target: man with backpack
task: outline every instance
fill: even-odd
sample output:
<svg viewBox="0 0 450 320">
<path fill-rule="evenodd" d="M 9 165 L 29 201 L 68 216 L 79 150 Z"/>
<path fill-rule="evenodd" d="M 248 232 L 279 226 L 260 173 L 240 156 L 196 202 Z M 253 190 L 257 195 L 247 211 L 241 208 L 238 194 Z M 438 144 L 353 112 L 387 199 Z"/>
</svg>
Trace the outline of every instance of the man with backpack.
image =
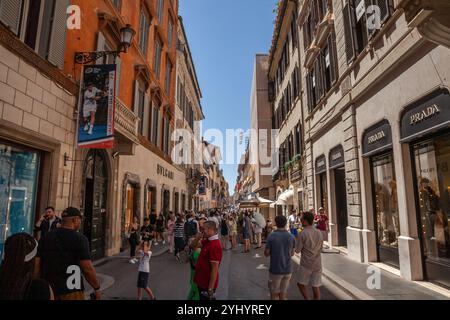
<svg viewBox="0 0 450 320">
<path fill-rule="evenodd" d="M 184 226 L 186 243 L 189 243 L 189 239 L 196 237 L 199 232 L 199 228 L 198 223 L 195 219 L 195 215 L 194 214 L 190 212 L 187 216 L 187 220 Z"/>
</svg>

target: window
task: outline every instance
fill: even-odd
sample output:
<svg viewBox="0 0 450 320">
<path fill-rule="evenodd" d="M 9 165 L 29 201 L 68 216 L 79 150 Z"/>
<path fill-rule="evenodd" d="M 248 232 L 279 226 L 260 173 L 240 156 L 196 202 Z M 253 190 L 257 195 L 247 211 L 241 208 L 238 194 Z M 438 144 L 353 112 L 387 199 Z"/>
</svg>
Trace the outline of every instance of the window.
<svg viewBox="0 0 450 320">
<path fill-rule="evenodd" d="M 144 122 L 145 102 L 145 93 L 143 89 L 142 90 L 139 86 L 134 90 L 137 90 L 136 97 L 137 97 L 137 101 L 135 103 L 135 111 L 140 119 L 139 123 L 139 127 L 138 130 L 139 134 L 144 135 Z"/>
<path fill-rule="evenodd" d="M 142 53 L 146 56 L 147 52 L 148 43 L 149 25 L 149 20 L 143 9 L 141 10 L 140 19 L 140 29 L 139 36 L 140 34 L 139 43 L 139 47 Z"/>
<path fill-rule="evenodd" d="M 296 155 L 300 155 L 301 153 L 301 126 L 299 123 L 295 128 L 295 153 Z"/>
<path fill-rule="evenodd" d="M 152 118 L 151 137 L 151 141 L 156 147 L 158 144 L 158 140 L 159 120 L 159 110 L 157 106 L 159 106 L 154 102 L 153 101 L 152 112 Z"/>
<path fill-rule="evenodd" d="M 166 66 L 165 83 L 165 88 L 167 95 L 170 95 L 170 88 L 172 73 L 172 64 L 170 61 L 168 56 L 167 55 Z"/>
<path fill-rule="evenodd" d="M 157 15 L 159 23 L 162 23 L 163 19 L 164 0 L 157 0 Z"/>
<path fill-rule="evenodd" d="M 157 37 L 155 41 L 155 48 L 154 67 L 154 71 L 158 78 L 159 78 L 160 74 L 161 54 L 161 43 L 158 37 Z"/>
<path fill-rule="evenodd" d="M 293 16 L 291 24 L 291 32 L 292 38 L 293 48 L 297 48 L 298 42 L 297 22 L 297 18 L 295 14 L 293 14 Z"/>
<path fill-rule="evenodd" d="M 0 21 L 5 25 L 22 41 L 35 51 L 43 58 L 62 69 L 64 66 L 64 62 L 66 31 L 66 11 L 69 4 L 69 0 L 35 0 L 31 1 L 27 0 L 0 0 Z"/>
<path fill-rule="evenodd" d="M 172 19 L 169 19 L 168 26 L 168 44 L 169 48 L 172 48 L 173 37 L 173 33 L 174 29 Z"/>
</svg>

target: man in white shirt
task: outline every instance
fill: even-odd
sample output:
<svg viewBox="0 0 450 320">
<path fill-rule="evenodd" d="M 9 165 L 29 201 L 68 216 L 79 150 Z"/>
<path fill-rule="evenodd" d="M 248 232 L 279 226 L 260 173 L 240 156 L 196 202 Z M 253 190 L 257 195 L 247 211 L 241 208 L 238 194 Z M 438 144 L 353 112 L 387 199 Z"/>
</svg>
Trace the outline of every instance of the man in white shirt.
<svg viewBox="0 0 450 320">
<path fill-rule="evenodd" d="M 89 83 L 87 88 L 84 93 L 83 116 L 85 125 L 84 128 L 85 133 L 87 131 L 89 135 L 92 135 L 95 122 L 95 116 L 97 109 L 97 101 L 101 99 L 104 94 L 104 92 L 96 88 L 93 83 Z"/>
</svg>

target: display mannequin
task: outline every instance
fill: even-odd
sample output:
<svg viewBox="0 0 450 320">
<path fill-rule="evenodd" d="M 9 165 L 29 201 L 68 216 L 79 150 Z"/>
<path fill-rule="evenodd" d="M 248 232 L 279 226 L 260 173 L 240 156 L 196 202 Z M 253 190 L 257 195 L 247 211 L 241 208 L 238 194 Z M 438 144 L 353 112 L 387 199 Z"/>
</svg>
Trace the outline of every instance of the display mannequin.
<svg viewBox="0 0 450 320">
<path fill-rule="evenodd" d="M 391 199 L 390 203 L 391 205 L 391 214 L 392 224 L 394 228 L 395 233 L 395 237 L 394 241 L 389 245 L 393 247 L 398 247 L 398 237 L 400 236 L 399 215 L 398 204 L 397 189 L 397 185 L 395 180 L 391 180 L 389 184 L 391 189 L 390 197 Z"/>
</svg>

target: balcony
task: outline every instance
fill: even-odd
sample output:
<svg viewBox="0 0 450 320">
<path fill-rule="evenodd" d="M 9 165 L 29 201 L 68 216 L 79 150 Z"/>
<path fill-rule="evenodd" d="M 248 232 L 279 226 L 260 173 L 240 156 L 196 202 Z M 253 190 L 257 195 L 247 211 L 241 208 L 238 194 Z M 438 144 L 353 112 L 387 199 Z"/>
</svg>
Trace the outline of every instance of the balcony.
<svg viewBox="0 0 450 320">
<path fill-rule="evenodd" d="M 116 98 L 116 107 L 114 121 L 115 119 L 115 127 L 116 141 L 120 154 L 125 155 L 134 155 L 134 147 L 139 144 L 138 134 L 138 127 L 140 119 L 129 109 L 125 105 L 122 101 Z"/>
</svg>

